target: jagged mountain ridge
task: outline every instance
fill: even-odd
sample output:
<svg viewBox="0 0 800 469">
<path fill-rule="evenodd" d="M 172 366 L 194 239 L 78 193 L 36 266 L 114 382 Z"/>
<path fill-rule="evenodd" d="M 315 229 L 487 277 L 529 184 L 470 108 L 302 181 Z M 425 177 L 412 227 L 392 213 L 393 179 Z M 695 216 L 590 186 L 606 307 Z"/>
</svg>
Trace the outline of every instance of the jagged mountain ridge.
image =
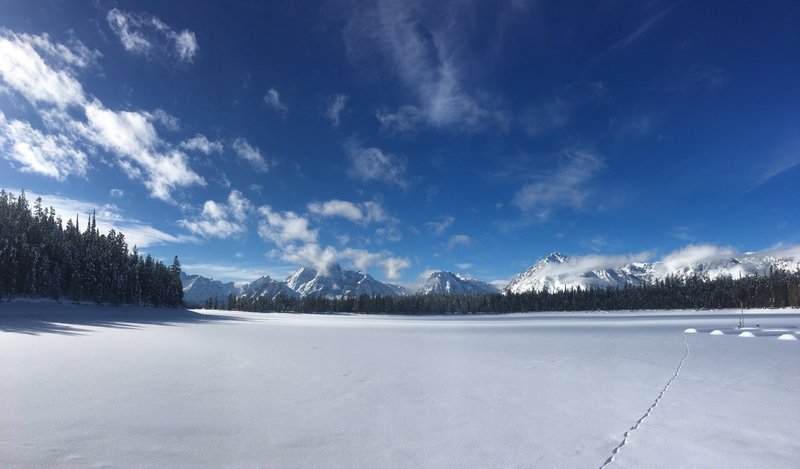
<svg viewBox="0 0 800 469">
<path fill-rule="evenodd" d="M 503 292 L 515 293 L 563 290 L 573 288 L 591 288 L 622 287 L 626 285 L 636 285 L 671 276 L 681 279 L 689 278 L 695 275 L 714 279 L 724 275 L 729 275 L 735 278 L 753 275 L 767 275 L 771 269 L 793 270 L 799 267 L 800 263 L 792 259 L 748 254 L 684 262 L 680 260 L 666 259 L 656 262 L 639 262 L 615 263 L 615 265 L 593 265 L 591 256 L 583 257 L 569 257 L 557 252 L 553 252 L 513 278 Z"/>
<path fill-rule="evenodd" d="M 460 274 L 447 271 L 438 271 L 430 274 L 425 284 L 418 292 L 422 294 L 473 294 L 496 293 L 500 290 L 490 284 L 474 279 L 469 278 Z"/>
<path fill-rule="evenodd" d="M 380 295 L 385 296 L 404 295 L 409 293 L 404 287 L 378 281 L 368 274 L 363 272 L 342 269 L 338 264 L 334 264 L 325 274 L 309 267 L 301 267 L 283 281 L 277 281 L 268 276 L 238 286 L 233 283 L 225 283 L 198 275 L 181 274 L 184 292 L 184 301 L 189 304 L 202 304 L 209 298 L 216 298 L 221 304 L 225 304 L 229 295 L 251 298 L 266 297 L 274 300 L 280 294 L 291 297 L 322 296 L 332 297 L 341 296 Z"/>
</svg>

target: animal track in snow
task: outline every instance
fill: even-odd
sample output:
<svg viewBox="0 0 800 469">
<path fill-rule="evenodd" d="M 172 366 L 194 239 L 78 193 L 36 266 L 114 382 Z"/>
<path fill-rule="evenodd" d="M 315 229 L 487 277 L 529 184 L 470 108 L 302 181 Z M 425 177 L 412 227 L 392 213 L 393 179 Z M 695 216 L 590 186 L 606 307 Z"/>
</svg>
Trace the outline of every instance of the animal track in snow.
<svg viewBox="0 0 800 469">
<path fill-rule="evenodd" d="M 623 440 L 612 451 L 608 459 L 601 465 L 599 469 L 603 469 L 615 460 L 616 456 L 619 452 L 628 442 L 629 437 L 631 433 L 639 428 L 643 422 L 653 411 L 665 394 L 670 386 L 678 376 L 683 365 L 689 354 L 689 347 L 686 341 L 686 335 L 683 333 L 683 343 L 685 347 L 685 352 L 678 365 L 674 374 L 666 384 L 651 405 L 646 411 L 643 416 L 639 418 L 631 428 L 623 434 Z"/>
</svg>

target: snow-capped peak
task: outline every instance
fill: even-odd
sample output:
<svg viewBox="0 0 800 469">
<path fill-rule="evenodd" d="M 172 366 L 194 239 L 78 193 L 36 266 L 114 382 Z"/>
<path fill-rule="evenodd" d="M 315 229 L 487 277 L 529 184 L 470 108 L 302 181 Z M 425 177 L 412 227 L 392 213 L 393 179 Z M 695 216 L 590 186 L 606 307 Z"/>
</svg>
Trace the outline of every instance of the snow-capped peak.
<svg viewBox="0 0 800 469">
<path fill-rule="evenodd" d="M 469 278 L 461 274 L 447 271 L 438 271 L 430 274 L 425 284 L 419 292 L 423 294 L 467 294 L 494 293 L 498 291 L 493 285 L 477 280 Z"/>
</svg>

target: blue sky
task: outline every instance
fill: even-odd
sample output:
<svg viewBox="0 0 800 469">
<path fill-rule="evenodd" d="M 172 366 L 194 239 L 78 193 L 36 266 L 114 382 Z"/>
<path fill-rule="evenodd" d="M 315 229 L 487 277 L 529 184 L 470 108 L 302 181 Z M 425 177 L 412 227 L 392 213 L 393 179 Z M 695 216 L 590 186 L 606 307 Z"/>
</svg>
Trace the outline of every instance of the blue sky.
<svg viewBox="0 0 800 469">
<path fill-rule="evenodd" d="M 311 2 L 7 1 L 0 4 L 0 187 L 41 196 L 66 218 L 96 209 L 103 228 L 117 227 L 145 251 L 166 259 L 178 254 L 188 272 L 242 282 L 266 274 L 281 279 L 301 264 L 323 268 L 333 262 L 367 271 L 380 279 L 413 285 L 429 269 L 455 270 L 485 280 L 506 280 L 549 252 L 657 258 L 689 245 L 712 245 L 740 251 L 793 248 L 800 242 L 800 7 L 797 2 L 579 2 L 571 6 L 557 1 Z"/>
</svg>

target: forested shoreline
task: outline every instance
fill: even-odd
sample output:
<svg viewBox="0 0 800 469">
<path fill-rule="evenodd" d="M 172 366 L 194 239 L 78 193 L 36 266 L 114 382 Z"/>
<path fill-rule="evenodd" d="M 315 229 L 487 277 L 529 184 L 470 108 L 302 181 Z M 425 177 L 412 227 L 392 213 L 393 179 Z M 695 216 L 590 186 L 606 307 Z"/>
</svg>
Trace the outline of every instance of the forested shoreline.
<svg viewBox="0 0 800 469">
<path fill-rule="evenodd" d="M 180 278 L 180 264 L 177 255 L 170 267 L 150 256 L 141 256 L 135 246 L 130 252 L 123 234 L 112 229 L 107 235 L 98 231 L 94 214 L 88 217 L 85 229 L 81 232 L 78 215 L 64 223 L 52 208 L 44 208 L 38 198 L 31 207 L 23 192 L 18 197 L 0 189 L 0 300 L 21 296 L 116 305 L 127 304 L 177 307 L 183 305 L 183 288 Z M 631 285 L 621 288 L 570 289 L 566 291 L 459 295 L 418 294 L 403 296 L 368 296 L 331 298 L 315 296 L 297 298 L 280 295 L 274 298 L 229 296 L 223 306 L 217 298 L 210 298 L 199 307 L 262 312 L 411 314 L 502 313 L 553 311 L 627 310 L 642 309 L 695 309 L 800 307 L 800 271 L 772 270 L 766 275 L 737 278 L 722 276 L 712 280 L 698 276 L 683 278 L 672 276 L 641 285 Z"/>
<path fill-rule="evenodd" d="M 31 208 L 23 191 L 18 197 L 0 189 L 0 299 L 8 299 L 18 296 L 47 298 L 115 305 L 146 305 L 175 307 L 183 305 L 183 292 L 180 276 L 180 265 L 177 255 L 170 267 L 150 256 L 141 256 L 135 246 L 130 252 L 123 234 L 112 229 L 106 235 L 97 231 L 95 214 L 88 217 L 85 230 L 81 231 L 78 215 L 64 224 L 53 208 L 44 208 L 39 198 Z"/>
<path fill-rule="evenodd" d="M 464 295 L 447 295 L 419 294 L 407 296 L 368 296 L 335 298 L 313 297 L 293 298 L 281 295 L 273 299 L 264 297 L 252 298 L 238 298 L 232 295 L 227 298 L 226 309 L 256 312 L 350 313 L 381 314 L 412 314 L 505 313 L 555 311 L 700 309 L 800 307 L 800 270 L 793 272 L 776 270 L 762 276 L 751 276 L 735 279 L 730 276 L 723 276 L 713 280 L 697 276 L 686 279 L 671 277 L 641 285 L 630 285 L 623 288 L 572 289 L 563 291 L 514 294 L 508 293 Z M 216 308 L 221 305 L 213 299 L 208 299 L 203 307 Z"/>
</svg>

